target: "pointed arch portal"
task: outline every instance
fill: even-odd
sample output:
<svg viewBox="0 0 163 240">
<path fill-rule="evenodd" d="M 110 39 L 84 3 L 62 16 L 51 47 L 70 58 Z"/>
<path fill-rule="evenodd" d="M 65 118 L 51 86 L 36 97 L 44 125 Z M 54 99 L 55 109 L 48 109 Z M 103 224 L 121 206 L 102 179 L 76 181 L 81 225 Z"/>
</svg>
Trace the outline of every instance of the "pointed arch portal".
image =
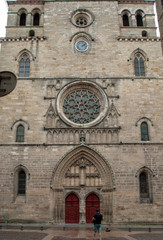
<svg viewBox="0 0 163 240">
<path fill-rule="evenodd" d="M 111 222 L 112 218 L 112 194 L 115 189 L 113 172 L 109 164 L 101 155 L 91 148 L 85 146 L 81 146 L 74 149 L 65 155 L 58 163 L 53 172 L 51 183 L 52 195 L 51 204 L 51 210 L 52 216 L 55 222 L 66 223 L 90 223 L 94 214 L 96 209 L 100 207 L 105 217 L 105 222 Z"/>
</svg>

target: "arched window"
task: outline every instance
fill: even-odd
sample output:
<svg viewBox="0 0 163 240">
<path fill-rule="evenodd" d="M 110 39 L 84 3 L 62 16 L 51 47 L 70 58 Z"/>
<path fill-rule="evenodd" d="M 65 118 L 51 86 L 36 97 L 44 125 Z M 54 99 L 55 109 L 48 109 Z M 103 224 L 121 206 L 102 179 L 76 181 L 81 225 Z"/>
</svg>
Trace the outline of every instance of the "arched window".
<svg viewBox="0 0 163 240">
<path fill-rule="evenodd" d="M 135 72 L 135 76 L 145 76 L 145 72 L 144 59 L 140 53 L 137 53 L 134 59 L 134 66 Z"/>
<path fill-rule="evenodd" d="M 33 26 L 39 26 L 40 18 L 40 17 L 39 13 L 35 13 L 33 19 Z"/>
<path fill-rule="evenodd" d="M 20 16 L 20 21 L 19 25 L 21 26 L 25 26 L 26 24 L 26 14 L 24 13 L 23 12 Z"/>
<path fill-rule="evenodd" d="M 16 135 L 16 142 L 24 142 L 24 126 L 23 125 L 19 125 L 17 128 Z"/>
<path fill-rule="evenodd" d="M 18 195 L 25 195 L 26 189 L 26 173 L 22 170 L 20 170 L 18 174 Z"/>
<path fill-rule="evenodd" d="M 149 183 L 148 174 L 144 171 L 140 173 L 139 178 L 139 182 L 140 196 L 141 202 L 145 202 L 147 199 L 148 201 L 150 196 L 149 191 Z"/>
<path fill-rule="evenodd" d="M 23 55 L 20 61 L 19 66 L 19 77 L 29 77 L 30 73 L 30 60 L 28 55 L 27 54 L 23 54 Z"/>
<path fill-rule="evenodd" d="M 129 18 L 127 13 L 123 14 L 123 26 L 129 26 Z"/>
<path fill-rule="evenodd" d="M 139 12 L 136 16 L 136 20 L 137 26 L 143 26 L 143 21 L 141 12 L 140 14 Z"/>
<path fill-rule="evenodd" d="M 142 122 L 141 125 L 141 141 L 149 141 L 148 125 L 146 122 Z"/>
</svg>

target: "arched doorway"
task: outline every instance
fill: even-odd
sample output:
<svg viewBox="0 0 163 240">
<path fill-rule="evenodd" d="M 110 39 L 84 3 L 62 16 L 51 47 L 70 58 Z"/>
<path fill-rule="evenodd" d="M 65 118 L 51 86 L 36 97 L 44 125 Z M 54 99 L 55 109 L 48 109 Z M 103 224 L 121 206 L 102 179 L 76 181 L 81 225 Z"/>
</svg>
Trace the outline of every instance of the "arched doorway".
<svg viewBox="0 0 163 240">
<path fill-rule="evenodd" d="M 96 209 L 100 209 L 100 201 L 97 195 L 93 193 L 89 195 L 86 199 L 86 223 L 92 223 L 92 218 L 96 212 Z"/>
<path fill-rule="evenodd" d="M 55 170 L 54 168 L 51 183 L 52 198 L 51 200 L 50 213 L 52 217 L 56 223 L 82 223 L 91 222 L 92 217 L 95 213 L 96 208 L 102 208 L 102 213 L 105 217 L 105 223 L 110 223 L 112 220 L 112 208 L 113 204 L 112 201 L 113 197 L 112 197 L 114 189 L 115 189 L 113 172 L 109 164 L 102 156 L 97 153 L 92 149 L 85 146 L 79 146 L 65 155 L 56 165 Z M 99 201 L 100 198 L 103 201 Z"/>
<path fill-rule="evenodd" d="M 79 223 L 79 200 L 77 196 L 73 193 L 69 194 L 66 198 L 65 203 L 65 223 Z"/>
</svg>

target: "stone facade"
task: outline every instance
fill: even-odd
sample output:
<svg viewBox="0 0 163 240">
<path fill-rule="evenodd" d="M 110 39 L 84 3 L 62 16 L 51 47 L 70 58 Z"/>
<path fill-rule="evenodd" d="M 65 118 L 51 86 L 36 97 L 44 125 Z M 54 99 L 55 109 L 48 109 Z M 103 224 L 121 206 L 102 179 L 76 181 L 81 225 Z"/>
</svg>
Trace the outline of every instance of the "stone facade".
<svg viewBox="0 0 163 240">
<path fill-rule="evenodd" d="M 104 223 L 163 223 L 162 189 L 163 177 L 163 115 L 162 106 L 163 72 L 160 39 L 156 37 L 156 30 L 154 21 L 153 2 L 149 1 L 55 1 L 23 1 L 9 1 L 8 20 L 5 38 L 1 39 L 0 66 L 0 71 L 12 71 L 17 77 L 17 85 L 13 92 L 0 99 L 0 129 L 1 133 L 0 144 L 0 195 L 1 217 L 10 221 L 24 221 L 65 223 L 88 223 L 97 205 L 105 217 Z M 69 206 L 68 196 L 76 196 L 79 205 Z M 70 220 L 66 214 L 74 208 L 75 215 Z M 94 203 L 93 196 L 99 200 Z M 23 133 L 17 130 L 23 129 Z M 91 195 L 92 201 L 88 201 Z"/>
</svg>

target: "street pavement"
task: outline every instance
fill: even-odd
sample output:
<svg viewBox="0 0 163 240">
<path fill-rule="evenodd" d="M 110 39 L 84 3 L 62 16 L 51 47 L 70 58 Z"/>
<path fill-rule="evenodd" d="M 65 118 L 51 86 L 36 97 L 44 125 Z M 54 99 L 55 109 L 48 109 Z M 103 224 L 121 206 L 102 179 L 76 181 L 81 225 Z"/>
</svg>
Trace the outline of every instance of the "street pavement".
<svg viewBox="0 0 163 240">
<path fill-rule="evenodd" d="M 93 228 L 91 227 L 54 227 L 44 227 L 30 228 L 30 226 L 26 227 L 27 226 L 18 226 L 15 228 L 11 227 L 13 228 L 7 227 L 9 228 L 1 227 L 0 230 L 0 240 L 92 240 L 93 232 Z M 110 232 L 107 232 L 105 227 L 103 227 L 102 232 L 102 240 L 163 240 L 163 228 L 156 229 L 152 228 L 141 228 L 137 229 L 131 228 L 126 229 L 112 228 Z"/>
</svg>

